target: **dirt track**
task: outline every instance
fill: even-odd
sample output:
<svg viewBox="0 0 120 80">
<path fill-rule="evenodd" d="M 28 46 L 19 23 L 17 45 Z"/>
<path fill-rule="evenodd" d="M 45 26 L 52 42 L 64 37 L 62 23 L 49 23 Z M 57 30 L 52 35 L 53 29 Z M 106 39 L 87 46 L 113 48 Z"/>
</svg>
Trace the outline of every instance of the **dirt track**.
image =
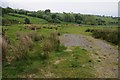
<svg viewBox="0 0 120 80">
<path fill-rule="evenodd" d="M 118 76 L 118 49 L 106 42 L 102 40 L 96 39 L 90 36 L 81 35 L 71 34 L 65 34 L 61 36 L 60 39 L 61 44 L 62 44 L 66 46 L 81 46 L 79 47 L 86 49 L 89 53 L 90 51 L 90 57 L 94 60 L 95 64 L 94 63 L 95 77 L 98 78 L 117 78 Z"/>
</svg>

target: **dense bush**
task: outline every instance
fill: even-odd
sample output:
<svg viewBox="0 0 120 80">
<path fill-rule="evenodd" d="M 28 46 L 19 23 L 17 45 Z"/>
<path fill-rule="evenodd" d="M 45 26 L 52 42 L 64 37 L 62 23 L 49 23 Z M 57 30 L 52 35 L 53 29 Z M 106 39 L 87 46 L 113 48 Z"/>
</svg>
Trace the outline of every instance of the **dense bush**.
<svg viewBox="0 0 120 80">
<path fill-rule="evenodd" d="M 96 20 L 97 24 L 100 25 L 105 25 L 107 23 L 105 21 L 99 18 L 97 19 Z"/>
<path fill-rule="evenodd" d="M 75 22 L 75 18 L 73 14 L 68 13 L 64 13 L 64 21 L 67 22 Z"/>
<path fill-rule="evenodd" d="M 60 16 L 56 14 L 52 14 L 51 16 L 53 24 L 54 23 L 61 23 Z"/>
<path fill-rule="evenodd" d="M 51 13 L 51 10 L 50 9 L 46 9 L 45 12 L 45 14 L 47 14 Z"/>
<path fill-rule="evenodd" d="M 93 29 L 89 29 L 89 28 L 84 31 L 86 32 L 93 32 L 95 30 Z"/>
<path fill-rule="evenodd" d="M 101 30 L 94 30 L 92 33 L 93 37 L 98 38 L 100 38 L 107 41 L 112 43 L 118 45 L 118 31 L 116 30 L 111 30 L 109 29 L 103 30 L 99 29 Z"/>
<path fill-rule="evenodd" d="M 75 22 L 79 24 L 82 24 L 83 20 L 83 18 L 80 14 L 76 14 L 75 17 Z"/>
<path fill-rule="evenodd" d="M 43 15 L 43 19 L 47 20 L 48 22 L 52 22 L 52 18 L 48 15 Z"/>
<path fill-rule="evenodd" d="M 95 16 L 89 15 L 85 15 L 87 16 L 84 16 L 83 20 L 83 24 L 90 25 L 96 25 L 97 24 Z"/>
<path fill-rule="evenodd" d="M 86 32 L 90 32 L 90 29 L 89 28 L 84 31 Z"/>
<path fill-rule="evenodd" d="M 30 20 L 27 18 L 25 18 L 24 23 L 25 24 L 30 24 Z"/>
<path fill-rule="evenodd" d="M 15 13 L 27 15 L 28 11 L 21 9 L 15 9 Z"/>
<path fill-rule="evenodd" d="M 2 13 L 3 15 L 6 14 L 14 12 L 14 10 L 12 8 L 8 7 L 6 8 L 2 8 Z"/>
</svg>

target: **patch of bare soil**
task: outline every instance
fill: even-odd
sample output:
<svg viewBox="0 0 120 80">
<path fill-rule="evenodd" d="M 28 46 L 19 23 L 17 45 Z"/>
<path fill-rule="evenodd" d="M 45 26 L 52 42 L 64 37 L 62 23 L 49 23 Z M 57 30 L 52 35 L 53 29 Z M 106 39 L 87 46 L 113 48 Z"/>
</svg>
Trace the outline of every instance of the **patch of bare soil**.
<svg viewBox="0 0 120 80">
<path fill-rule="evenodd" d="M 61 44 L 63 44 L 63 45 L 68 47 L 71 46 L 81 46 L 79 47 L 86 49 L 89 53 L 90 51 L 90 56 L 93 60 L 95 62 L 94 65 L 95 78 L 117 78 L 118 76 L 118 51 L 117 47 L 115 47 L 111 45 L 105 41 L 98 39 L 96 39 L 90 36 L 81 35 L 73 34 L 65 34 L 61 36 L 60 39 Z"/>
</svg>

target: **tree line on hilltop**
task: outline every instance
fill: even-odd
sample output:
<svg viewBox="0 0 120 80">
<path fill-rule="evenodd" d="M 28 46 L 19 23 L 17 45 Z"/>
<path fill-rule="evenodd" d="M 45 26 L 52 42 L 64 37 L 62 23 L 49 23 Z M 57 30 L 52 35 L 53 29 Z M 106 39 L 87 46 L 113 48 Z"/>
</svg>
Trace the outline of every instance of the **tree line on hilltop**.
<svg viewBox="0 0 120 80">
<path fill-rule="evenodd" d="M 8 14 L 12 13 L 21 14 L 33 17 L 35 17 L 39 18 L 44 19 L 49 22 L 52 23 L 58 23 L 67 22 L 80 24 L 89 25 L 105 25 L 118 24 L 118 22 L 116 21 L 109 21 L 109 22 L 102 18 L 106 18 L 117 19 L 117 17 L 107 16 L 92 15 L 85 15 L 78 13 L 64 13 L 66 12 L 60 13 L 52 13 L 50 9 L 46 9 L 45 11 L 40 10 L 36 11 L 31 11 L 20 9 L 13 9 L 9 7 L 3 8 L 1 6 L 2 10 L 2 14 L 5 15 L 3 14 Z M 12 15 L 15 16 L 17 15 Z"/>
</svg>

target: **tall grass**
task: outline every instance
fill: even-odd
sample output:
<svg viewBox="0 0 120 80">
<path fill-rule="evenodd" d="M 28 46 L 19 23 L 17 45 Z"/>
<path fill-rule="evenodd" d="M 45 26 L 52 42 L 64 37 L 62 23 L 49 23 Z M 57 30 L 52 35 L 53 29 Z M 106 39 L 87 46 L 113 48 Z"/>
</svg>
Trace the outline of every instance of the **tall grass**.
<svg viewBox="0 0 120 80">
<path fill-rule="evenodd" d="M 6 59 L 6 55 L 8 51 L 8 45 L 7 40 L 3 37 L 0 39 L 3 41 L 0 41 L 0 45 L 2 46 L 2 60 L 5 61 Z"/>
<path fill-rule="evenodd" d="M 20 41 L 20 45 L 23 45 L 29 48 L 30 49 L 34 48 L 33 47 L 33 42 L 31 38 L 29 36 L 21 34 L 19 39 Z"/>
<path fill-rule="evenodd" d="M 24 60 L 28 59 L 29 55 L 28 56 L 29 50 L 26 46 L 18 44 L 15 44 L 17 45 L 13 47 L 13 51 L 15 59 L 18 60 L 23 60 L 26 59 Z"/>
<path fill-rule="evenodd" d="M 50 41 L 51 40 L 45 40 L 43 43 L 42 49 L 44 52 L 48 52 L 52 51 L 53 47 L 53 46 Z"/>
<path fill-rule="evenodd" d="M 41 34 L 39 34 L 35 32 L 31 32 L 27 34 L 33 41 L 40 41 L 44 39 L 44 36 Z"/>
<path fill-rule="evenodd" d="M 20 32 L 18 38 L 19 36 L 19 43 L 18 43 L 14 46 L 12 50 L 13 50 L 15 58 L 17 59 L 15 60 L 26 59 L 30 56 L 29 55 L 30 50 L 32 50 L 34 46 L 34 44 L 31 38 L 25 34 L 21 33 Z"/>
<path fill-rule="evenodd" d="M 40 56 L 45 59 L 49 57 L 52 50 L 53 50 L 53 46 L 50 41 L 51 40 L 45 40 L 42 44 L 42 51 L 43 51 Z"/>
<path fill-rule="evenodd" d="M 58 33 L 54 32 L 52 33 L 51 33 L 49 38 L 53 46 L 54 50 L 59 51 L 60 46 L 60 42 L 59 38 Z"/>
<path fill-rule="evenodd" d="M 41 27 L 35 24 L 26 24 L 25 27 L 25 29 L 32 30 L 42 29 L 41 28 Z"/>
<path fill-rule="evenodd" d="M 43 53 L 42 54 L 41 53 L 42 57 L 47 58 L 49 57 L 51 52 L 54 51 L 60 51 L 60 43 L 58 33 L 54 32 L 52 32 L 48 38 L 43 41 L 42 45 L 42 49 Z M 62 47 L 63 49 L 63 46 Z"/>
</svg>

